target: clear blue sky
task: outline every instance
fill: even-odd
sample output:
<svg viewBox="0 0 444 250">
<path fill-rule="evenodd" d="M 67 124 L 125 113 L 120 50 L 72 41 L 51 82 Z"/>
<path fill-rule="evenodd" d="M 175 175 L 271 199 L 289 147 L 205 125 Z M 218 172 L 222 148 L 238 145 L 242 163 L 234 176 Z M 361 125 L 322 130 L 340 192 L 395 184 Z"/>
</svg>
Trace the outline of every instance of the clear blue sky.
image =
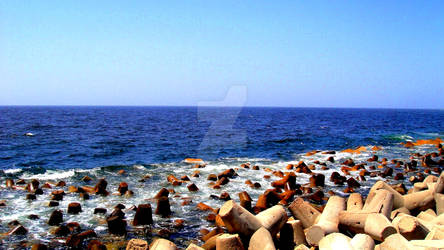
<svg viewBox="0 0 444 250">
<path fill-rule="evenodd" d="M 444 108 L 444 1 L 15 1 L 1 0 L 0 5 L 0 105 L 196 105 L 201 101 L 221 101 L 231 85 L 246 85 L 248 94 L 246 105 L 251 106 L 433 108 Z"/>
</svg>

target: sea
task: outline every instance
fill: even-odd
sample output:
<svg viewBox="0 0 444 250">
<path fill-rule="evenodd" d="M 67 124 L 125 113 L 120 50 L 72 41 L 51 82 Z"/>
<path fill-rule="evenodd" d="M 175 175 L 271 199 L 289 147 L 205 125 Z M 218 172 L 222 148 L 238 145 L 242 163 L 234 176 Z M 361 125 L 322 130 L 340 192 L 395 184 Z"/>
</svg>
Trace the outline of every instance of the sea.
<svg viewBox="0 0 444 250">
<path fill-rule="evenodd" d="M 0 207 L 0 233 L 8 233 L 10 221 L 17 220 L 29 231 L 26 236 L 1 236 L 0 242 L 4 247 L 25 242 L 40 242 L 61 248 L 65 239 L 53 235 L 47 221 L 51 212 L 56 209 L 64 211 L 64 222 L 79 222 L 83 230 L 92 229 L 101 237 L 115 241 L 124 239 L 108 235 L 104 215 L 92 214 L 95 207 L 106 207 L 109 214 L 117 203 L 125 205 L 126 218 L 129 222 L 135 214 L 131 207 L 150 202 L 154 210 L 156 203 L 152 198 L 161 187 L 174 188 L 176 194 L 169 197 L 173 214 L 170 218 L 161 218 L 154 214 L 154 225 L 149 227 L 149 233 L 140 233 L 140 229 L 128 227 L 129 233 L 126 238 L 147 238 L 156 237 L 162 229 L 169 228 L 168 238 L 182 247 L 199 237 L 199 230 L 204 228 L 211 229 L 213 224 L 205 219 L 206 214 L 196 208 L 196 204 L 203 202 L 215 208 L 220 207 L 224 201 L 213 198 L 223 192 L 228 192 L 233 200 L 238 200 L 237 192 L 247 191 L 254 200 L 270 186 L 270 182 L 279 178 L 273 175 L 269 180 L 262 177 L 270 174 L 266 169 L 285 171 L 285 166 L 302 160 L 308 164 L 315 161 L 326 162 L 327 155 L 321 153 L 309 156 L 304 153 L 315 150 L 326 151 L 336 151 L 334 163 L 327 162 L 328 170 L 314 170 L 327 176 L 340 168 L 340 162 L 350 157 L 358 163 L 376 154 L 381 158 L 408 160 L 412 152 L 426 153 L 436 151 L 434 145 L 425 145 L 411 149 L 403 147 L 400 143 L 420 139 L 444 138 L 444 110 L 385 109 L 333 108 L 233 107 L 152 107 L 50 106 L 2 106 L 0 110 L 0 200 L 5 201 L 7 207 Z M 127 182 L 134 195 L 130 198 L 113 194 L 106 197 L 93 196 L 88 200 L 80 200 L 77 194 L 68 193 L 58 207 L 48 207 L 51 189 L 46 190 L 33 201 L 25 200 L 27 191 L 6 189 L 4 181 L 8 178 L 15 181 L 37 179 L 43 184 L 47 182 L 55 188 L 54 184 L 62 180 L 66 182 L 65 193 L 68 186 L 95 185 L 98 179 L 106 178 L 109 192 L 116 192 L 120 182 Z M 229 168 L 238 169 L 238 176 L 219 190 L 213 189 L 206 178 L 208 174 L 221 172 Z M 198 186 L 199 191 L 190 193 L 185 185 L 174 187 L 169 184 L 166 178 L 170 173 L 178 177 L 186 175 Z M 74 200 L 82 204 L 82 213 L 75 215 L 66 213 L 67 205 Z M 207 166 L 197 169 L 183 160 L 187 158 L 202 159 Z M 345 153 L 341 150 L 365 146 L 370 150 L 357 154 Z M 175 219 L 185 219 L 185 227 L 178 229 L 170 229 Z M 365 181 L 359 191 L 365 193 L 378 178 Z M 326 186 L 341 195 L 343 188 L 337 187 L 326 178 Z M 308 175 L 297 173 L 297 183 L 302 184 L 308 182 Z M 260 166 L 259 171 L 239 168 L 244 163 Z M 252 188 L 244 184 L 247 179 L 261 184 L 261 188 Z M 93 178 L 89 184 L 81 180 L 85 175 Z M 34 220 L 28 219 L 30 214 L 37 214 L 41 219 Z M 382 150 L 375 152 L 371 151 L 371 146 L 381 146 Z M 200 177 L 190 177 L 196 170 L 200 171 Z M 151 177 L 144 182 L 139 181 L 146 175 Z M 186 199 L 193 201 L 188 204 L 181 204 Z M 119 170 L 125 170 L 124 174 L 118 174 Z"/>
</svg>

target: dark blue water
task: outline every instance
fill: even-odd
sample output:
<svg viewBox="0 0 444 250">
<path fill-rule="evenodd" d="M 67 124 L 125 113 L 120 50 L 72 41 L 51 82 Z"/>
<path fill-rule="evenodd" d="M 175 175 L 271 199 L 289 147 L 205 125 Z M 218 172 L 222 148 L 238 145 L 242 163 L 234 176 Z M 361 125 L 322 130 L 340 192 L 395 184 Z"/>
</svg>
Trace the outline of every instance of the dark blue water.
<svg viewBox="0 0 444 250">
<path fill-rule="evenodd" d="M 178 162 L 188 157 L 194 157 L 206 160 L 215 160 L 228 157 L 242 157 L 291 160 L 295 154 L 315 149 L 324 150 L 338 150 L 363 145 L 387 145 L 398 144 L 408 138 L 416 139 L 442 137 L 444 133 L 444 111 L 440 110 L 349 109 L 312 108 L 212 108 L 190 107 L 0 107 L 0 168 L 63 169 L 135 164 L 146 164 L 172 162 Z M 34 136 L 23 136 L 30 131 Z"/>
</svg>

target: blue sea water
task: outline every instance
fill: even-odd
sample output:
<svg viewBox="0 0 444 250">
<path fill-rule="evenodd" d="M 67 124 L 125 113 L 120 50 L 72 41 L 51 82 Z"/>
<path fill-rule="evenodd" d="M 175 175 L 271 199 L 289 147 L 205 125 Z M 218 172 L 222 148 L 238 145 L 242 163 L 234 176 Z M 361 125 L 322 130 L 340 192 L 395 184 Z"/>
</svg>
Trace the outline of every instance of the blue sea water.
<svg viewBox="0 0 444 250">
<path fill-rule="evenodd" d="M 50 214 L 57 208 L 64 212 L 63 223 L 78 222 L 83 230 L 93 229 L 103 242 L 123 241 L 133 238 L 143 238 L 149 241 L 158 236 L 161 229 L 168 228 L 169 236 L 164 236 L 183 248 L 199 239 L 199 229 L 212 229 L 215 225 L 204 218 L 209 213 L 196 210 L 196 204 L 202 202 L 214 208 L 220 208 L 225 201 L 213 198 L 227 191 L 236 202 L 240 191 L 247 191 L 255 203 L 260 195 L 279 177 L 272 175 L 270 171 L 288 171 L 285 166 L 303 161 L 308 165 L 315 166 L 313 172 L 326 175 L 324 192 L 331 190 L 344 197 L 344 186 L 339 186 L 328 180 L 333 171 L 340 171 L 341 162 L 349 158 L 379 172 L 378 163 L 366 161 L 374 154 L 388 158 L 388 166 L 408 177 L 416 173 L 406 173 L 391 160 L 411 161 L 412 153 L 424 154 L 437 151 L 434 145 L 406 148 L 399 143 L 412 140 L 444 137 L 444 110 L 349 109 L 329 108 L 271 108 L 161 107 L 0 107 L 0 200 L 7 205 L 0 208 L 0 233 L 7 233 L 10 229 L 8 223 L 17 219 L 29 232 L 23 236 L 6 236 L 0 239 L 0 248 L 22 248 L 24 243 L 41 242 L 55 249 L 65 249 L 65 238 L 54 235 L 54 228 L 47 223 Z M 170 195 L 172 216 L 168 218 L 153 215 L 154 224 L 147 228 L 133 227 L 130 222 L 134 216 L 133 206 L 148 203 L 156 207 L 154 196 L 162 186 L 174 190 L 174 195 Z M 128 235 L 121 237 L 109 235 L 105 222 L 106 215 L 94 214 L 95 207 L 108 208 L 108 215 L 117 204 L 126 205 L 125 218 L 128 222 Z M 109 196 L 92 195 L 88 200 L 81 199 L 78 193 L 68 191 L 68 186 L 94 186 L 101 177 L 108 181 Z M 5 184 L 7 179 L 28 181 L 35 179 L 47 186 L 35 200 L 25 200 L 27 193 L 22 184 L 9 189 Z M 207 180 L 208 175 L 221 172 L 231 168 L 236 169 L 237 176 L 219 189 L 213 189 L 211 182 Z M 47 206 L 53 189 L 62 189 L 66 194 L 56 207 Z M 365 195 L 373 184 L 382 178 L 378 176 L 360 181 L 361 187 L 354 190 Z M 187 175 L 191 180 L 180 186 L 173 186 L 166 180 L 169 173 L 179 177 Z M 116 194 L 120 182 L 126 182 L 135 195 L 129 197 Z M 203 159 L 207 165 L 203 168 L 197 168 L 182 161 L 189 157 Z M 82 212 L 78 214 L 67 214 L 67 207 L 70 202 L 81 202 Z M 364 145 L 368 150 L 359 154 L 350 154 L 339 151 Z M 309 181 L 310 174 L 296 173 L 297 183 L 303 185 Z M 314 150 L 337 150 L 335 155 L 319 153 L 309 156 L 304 153 Z M 175 219 L 185 219 L 185 226 L 181 228 L 171 228 Z M 240 168 L 244 162 L 259 166 L 259 170 Z M 186 187 L 192 182 L 200 189 L 196 192 L 190 192 Z M 246 179 L 259 184 L 261 188 L 254 188 L 245 184 Z M 393 184 L 398 182 L 389 176 L 383 180 Z M 65 187 L 55 187 L 58 181 L 67 182 Z M 382 150 L 374 151 L 370 148 L 375 145 L 382 146 Z M 29 219 L 30 214 L 39 215 L 39 220 Z M 349 177 L 357 177 L 358 172 L 351 172 Z M 329 156 L 334 156 L 334 162 L 326 161 Z M 86 176 L 91 177 L 90 183 L 82 179 Z M 199 171 L 199 176 L 192 176 L 195 171 Z M 119 174 L 118 170 L 124 170 L 126 174 Z M 406 180 L 405 186 L 412 185 Z"/>
<path fill-rule="evenodd" d="M 277 160 L 292 160 L 295 154 L 311 150 L 336 150 L 363 145 L 380 145 L 384 146 L 398 144 L 406 139 L 433 138 L 444 135 L 444 111 L 440 110 L 353 109 L 329 108 L 274 108 L 250 107 L 238 108 L 198 107 L 0 107 L 0 169 L 12 168 L 55 169 L 90 168 L 105 166 L 178 162 L 188 157 L 201 158 L 207 160 L 214 160 L 231 157 L 263 158 Z M 32 132 L 32 137 L 23 135 Z"/>
</svg>

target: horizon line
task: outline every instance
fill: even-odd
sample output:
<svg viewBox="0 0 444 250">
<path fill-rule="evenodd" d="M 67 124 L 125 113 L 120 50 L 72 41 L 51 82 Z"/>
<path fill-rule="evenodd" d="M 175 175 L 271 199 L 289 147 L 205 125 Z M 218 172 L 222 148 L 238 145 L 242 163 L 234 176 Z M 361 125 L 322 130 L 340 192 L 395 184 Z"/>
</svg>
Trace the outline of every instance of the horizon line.
<svg viewBox="0 0 444 250">
<path fill-rule="evenodd" d="M 208 108 L 303 108 L 326 109 L 377 109 L 400 110 L 440 110 L 438 111 L 444 110 L 444 108 L 415 108 L 383 107 L 353 107 L 337 106 L 331 107 L 309 106 L 263 106 L 259 105 L 255 106 L 247 106 L 249 105 L 241 106 L 228 106 L 230 105 L 222 106 L 214 105 L 210 106 L 188 105 L 118 105 L 102 105 L 80 104 L 66 104 L 62 105 L 56 104 L 36 104 L 38 105 L 30 104 L 8 104 L 6 105 L 0 104 L 0 107 L 164 107 L 166 108 L 171 107 L 184 108 L 182 107 L 195 108 L 203 107 Z"/>
</svg>

